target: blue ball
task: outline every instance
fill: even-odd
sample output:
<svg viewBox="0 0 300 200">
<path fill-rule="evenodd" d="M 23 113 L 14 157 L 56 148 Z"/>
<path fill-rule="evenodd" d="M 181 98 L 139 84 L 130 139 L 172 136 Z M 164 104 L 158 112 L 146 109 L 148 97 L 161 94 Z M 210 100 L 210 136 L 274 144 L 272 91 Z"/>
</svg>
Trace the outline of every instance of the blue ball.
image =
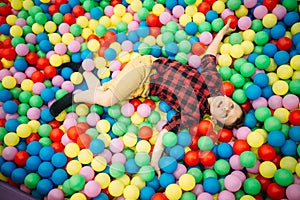
<svg viewBox="0 0 300 200">
<path fill-rule="evenodd" d="M 121 32 L 117 34 L 117 39 L 116 37 L 117 42 L 121 44 L 123 42 L 126 40 L 127 40 L 127 36 L 125 32 Z"/>
<path fill-rule="evenodd" d="M 109 200 L 108 195 L 102 192 L 96 197 L 92 199 L 94 200 Z"/>
<path fill-rule="evenodd" d="M 103 11 L 104 10 L 100 9 L 100 7 L 95 7 L 91 9 L 90 14 L 93 20 L 94 19 L 99 20 L 101 16 L 102 18 L 103 15 Z"/>
<path fill-rule="evenodd" d="M 26 160 L 26 164 L 25 167 L 29 172 L 33 172 L 37 171 L 42 161 L 41 160 L 38 156 L 31 156 Z"/>
<path fill-rule="evenodd" d="M 222 143 L 218 145 L 217 148 L 217 154 L 220 158 L 227 159 L 231 157 L 233 153 L 233 149 L 231 145 L 227 143 Z"/>
<path fill-rule="evenodd" d="M 152 47 L 151 45 L 151 55 L 155 57 L 160 57 L 162 52 L 161 47 L 157 45 L 153 45 Z"/>
<path fill-rule="evenodd" d="M 43 90 L 42 91 L 40 95 L 43 100 L 43 101 L 48 102 L 54 99 L 55 95 L 55 93 L 52 89 L 48 88 L 46 88 Z"/>
<path fill-rule="evenodd" d="M 22 184 L 23 183 L 25 178 L 27 174 L 26 170 L 23 168 L 17 168 L 13 170 L 11 176 L 12 180 L 16 183 L 18 184 Z"/>
<path fill-rule="evenodd" d="M 167 121 L 170 122 L 171 121 L 173 116 L 178 112 L 172 109 L 168 111 L 167 114 Z"/>
<path fill-rule="evenodd" d="M 201 41 L 198 39 L 200 38 L 196 36 L 192 36 L 189 38 L 189 42 L 193 45 L 195 43 Z"/>
<path fill-rule="evenodd" d="M 86 49 L 87 50 L 83 50 L 81 53 L 81 59 L 84 60 L 89 58 L 92 59 L 94 57 L 92 52 L 90 50 Z"/>
<path fill-rule="evenodd" d="M 161 186 L 161 187 L 165 188 L 169 185 L 173 183 L 175 183 L 175 181 L 176 181 L 174 176 L 170 173 L 162 173 L 160 177 L 159 182 Z"/>
<path fill-rule="evenodd" d="M 244 125 L 248 127 L 248 128 L 252 128 L 256 126 L 257 122 L 257 121 L 254 114 L 253 113 L 249 113 L 249 111 L 245 116 L 244 121 Z"/>
<path fill-rule="evenodd" d="M 152 196 L 155 194 L 155 190 L 151 187 L 148 186 L 144 187 L 140 190 L 140 199 L 143 200 L 151 200 Z"/>
<path fill-rule="evenodd" d="M 150 34 L 150 30 L 149 27 L 143 26 L 140 25 L 137 30 L 137 35 L 142 38 L 144 38 Z"/>
<path fill-rule="evenodd" d="M 290 139 L 288 141 L 287 139 L 282 147 L 281 145 L 281 151 L 283 155 L 288 156 L 296 156 L 297 152 L 297 146 L 296 142 Z"/>
<path fill-rule="evenodd" d="M 40 158 L 44 161 L 51 161 L 52 157 L 53 156 L 55 152 L 53 148 L 49 146 L 45 146 L 43 147 L 42 147 L 39 153 Z"/>
<path fill-rule="evenodd" d="M 61 152 L 58 152 L 54 154 L 51 159 L 51 163 L 52 163 L 54 167 L 59 168 L 60 168 L 64 167 L 67 163 L 68 160 L 66 155 L 65 154 Z"/>
<path fill-rule="evenodd" d="M 100 139 L 93 139 L 90 144 L 89 148 L 92 152 L 92 153 L 96 154 L 100 154 L 104 150 L 105 146 L 104 142 Z"/>
<path fill-rule="evenodd" d="M 72 69 L 68 67 L 64 67 L 61 71 L 60 73 L 62 77 L 66 80 L 70 80 L 70 77 L 73 72 L 73 70 Z"/>
<path fill-rule="evenodd" d="M 37 42 L 39 43 L 44 40 L 49 40 L 48 34 L 47 34 L 43 32 L 39 33 L 38 33 L 36 37 Z"/>
<path fill-rule="evenodd" d="M 5 102 L 12 99 L 12 95 L 10 91 L 5 89 L 1 89 L 0 92 L 0 102 Z"/>
<path fill-rule="evenodd" d="M 191 140 L 191 135 L 187 132 L 183 132 L 185 131 L 181 132 L 180 132 L 177 134 L 178 144 L 184 147 L 189 146 L 191 144 L 192 138 Z"/>
<path fill-rule="evenodd" d="M 63 14 L 64 15 L 71 12 L 72 10 L 71 6 L 68 4 L 61 4 L 59 8 L 59 12 Z"/>
<path fill-rule="evenodd" d="M 254 84 L 259 86 L 259 87 L 263 88 L 267 86 L 268 86 L 269 80 L 269 76 L 268 78 L 267 74 L 263 73 L 259 73 L 255 75 L 253 79 Z"/>
<path fill-rule="evenodd" d="M 9 35 L 10 34 L 10 30 L 11 26 L 8 24 L 3 24 L 1 25 L 0 26 L 0 32 L 5 35 Z"/>
<path fill-rule="evenodd" d="M 178 165 L 177 160 L 176 162 L 175 158 L 168 156 L 163 156 L 159 161 L 159 166 L 164 172 L 169 173 L 173 173 L 176 169 Z"/>
<path fill-rule="evenodd" d="M 210 23 L 214 20 L 218 18 L 218 13 L 217 12 L 213 10 L 209 10 L 205 15 L 206 17 L 206 21 L 208 21 Z"/>
<path fill-rule="evenodd" d="M 289 53 L 286 51 L 282 50 L 277 52 L 276 52 L 274 56 L 274 60 L 277 65 L 281 65 L 286 64 L 289 62 L 290 58 Z"/>
<path fill-rule="evenodd" d="M 74 53 L 71 55 L 71 59 L 73 63 L 74 62 L 77 63 L 82 62 L 83 59 L 81 57 L 81 53 L 79 52 L 78 53 Z"/>
<path fill-rule="evenodd" d="M 163 112 L 167 113 L 171 108 L 168 104 L 161 100 L 159 103 L 159 109 Z"/>
<path fill-rule="evenodd" d="M 68 1 L 68 3 L 72 8 L 78 5 L 80 5 L 80 1 L 78 0 L 71 0 L 73 1 Z"/>
<path fill-rule="evenodd" d="M 65 180 L 67 180 L 68 176 L 67 172 L 63 169 L 57 169 L 52 173 L 51 178 L 52 182 L 56 185 L 60 185 L 64 183 Z"/>
<path fill-rule="evenodd" d="M 268 56 L 273 58 L 275 54 L 278 50 L 277 46 L 275 44 L 271 43 L 267 43 L 263 48 L 263 54 L 267 55 Z"/>
<path fill-rule="evenodd" d="M 30 142 L 27 146 L 27 147 L 26 151 L 31 155 L 38 155 L 42 147 L 42 144 L 40 142 L 36 141 L 34 141 Z"/>
<path fill-rule="evenodd" d="M 267 140 L 270 145 L 274 147 L 282 147 L 280 146 L 284 145 L 285 141 L 285 136 L 281 131 L 275 130 L 277 131 L 271 131 L 268 135 Z"/>
<path fill-rule="evenodd" d="M 38 173 L 41 177 L 46 178 L 50 177 L 52 174 L 54 170 L 54 166 L 49 162 L 42 162 L 38 168 Z"/>
<path fill-rule="evenodd" d="M 186 6 L 187 8 L 187 5 L 184 0 L 178 0 L 178 5 L 180 5 L 185 8 Z"/>
<path fill-rule="evenodd" d="M 18 145 L 17 143 L 16 149 L 17 147 L 18 151 L 25 151 L 27 147 L 27 144 L 24 140 L 26 139 L 21 139 L 21 141 L 20 141 Z"/>
<path fill-rule="evenodd" d="M 260 55 L 256 53 L 252 53 L 248 55 L 247 61 L 253 64 L 255 64 L 255 62 L 256 58 Z"/>
<path fill-rule="evenodd" d="M 157 176 L 154 176 L 154 177 L 151 181 L 147 182 L 146 183 L 147 186 L 151 187 L 155 190 L 158 190 L 160 187 L 159 180 Z"/>
<path fill-rule="evenodd" d="M 133 51 L 135 52 L 139 52 L 139 49 L 138 49 L 141 43 L 142 42 L 136 42 L 135 44 L 134 42 Z"/>
<path fill-rule="evenodd" d="M 139 36 L 136 31 L 130 31 L 127 36 L 128 40 L 129 40 L 134 43 L 138 42 L 139 40 Z"/>
<path fill-rule="evenodd" d="M 254 100 L 259 98 L 260 97 L 262 92 L 261 93 L 261 88 L 258 86 L 254 84 L 253 84 L 249 86 L 248 86 L 246 90 L 246 95 L 250 100 Z"/>
<path fill-rule="evenodd" d="M 104 55 L 105 59 L 109 60 L 110 61 L 115 59 L 117 54 L 115 50 L 111 48 L 107 48 L 104 52 Z"/>
<path fill-rule="evenodd" d="M 283 20 L 283 21 L 286 25 L 290 27 L 294 24 L 298 22 L 299 22 L 299 13 L 295 12 L 288 12 L 285 16 Z"/>
<path fill-rule="evenodd" d="M 179 145 L 176 145 L 170 149 L 170 153 L 169 153 L 171 157 L 175 158 L 177 160 L 182 160 L 185 154 L 185 151 L 183 147 Z"/>
<path fill-rule="evenodd" d="M 44 108 L 41 112 L 40 117 L 41 115 L 41 120 L 43 120 L 45 122 L 49 122 L 53 120 L 54 118 L 50 112 L 50 109 L 48 108 Z"/>
<path fill-rule="evenodd" d="M 300 32 L 297 33 L 292 36 L 292 41 L 294 46 L 295 46 L 300 43 Z"/>
<path fill-rule="evenodd" d="M 272 86 L 267 86 L 263 88 L 262 89 L 262 97 L 266 98 L 267 99 L 268 99 L 274 94 L 272 88 Z"/>
<path fill-rule="evenodd" d="M 174 56 L 176 55 L 178 51 L 178 47 L 176 43 L 172 42 L 171 42 L 167 44 L 166 43 L 165 47 L 162 48 L 165 49 L 165 53 L 166 52 L 168 56 Z"/>
<path fill-rule="evenodd" d="M 14 62 L 14 66 L 16 70 L 23 72 L 27 69 L 28 65 L 27 61 L 23 59 L 19 58 L 21 59 L 16 59 Z"/>
<path fill-rule="evenodd" d="M 5 162 L 1 165 L 0 172 L 5 176 L 10 177 L 12 172 L 13 172 L 14 169 L 16 169 L 16 164 L 14 162 L 8 161 L 9 162 Z"/>
<path fill-rule="evenodd" d="M 17 127 L 21 124 L 20 123 L 17 119 L 13 118 L 9 119 L 5 122 L 5 129 L 9 132 L 16 132 Z"/>
<path fill-rule="evenodd" d="M 43 179 L 39 181 L 37 185 L 37 191 L 42 195 L 47 195 L 52 188 L 53 190 L 53 182 L 52 184 L 51 180 L 47 179 Z"/>
<path fill-rule="evenodd" d="M 46 53 L 52 50 L 53 47 L 51 43 L 47 40 L 42 40 L 39 44 L 39 46 L 40 50 Z"/>
<path fill-rule="evenodd" d="M 289 136 L 292 140 L 296 142 L 300 142 L 300 133 L 299 135 L 300 131 L 300 126 L 294 126 L 290 128 L 289 131 Z"/>
<path fill-rule="evenodd" d="M 2 165 L 5 161 L 3 157 L 1 155 L 0 158 L 0 166 L 2 166 Z"/>
<path fill-rule="evenodd" d="M 139 166 L 138 166 L 133 158 L 129 159 L 128 159 L 125 164 L 125 169 L 127 173 L 132 174 L 136 174 L 139 170 Z"/>
<path fill-rule="evenodd" d="M 166 0 L 165 4 L 168 9 L 171 10 L 177 5 L 177 0 Z"/>
<path fill-rule="evenodd" d="M 7 114 L 12 114 L 16 113 L 18 109 L 18 105 L 15 101 L 11 100 L 7 100 L 9 101 L 4 102 L 3 107 L 4 112 L 9 113 Z"/>
<path fill-rule="evenodd" d="M 221 186 L 219 182 L 216 178 L 210 177 L 208 178 L 206 178 L 203 183 L 203 187 L 204 191 L 209 193 L 213 195 L 214 194 L 218 193 L 220 190 Z"/>
<path fill-rule="evenodd" d="M 286 30 L 284 26 L 282 25 L 277 24 L 277 26 L 276 24 L 273 28 L 272 26 L 270 33 L 271 37 L 272 38 L 274 39 L 277 40 L 284 36 L 286 32 Z"/>
<path fill-rule="evenodd" d="M 196 23 L 194 22 L 188 22 L 185 27 L 185 32 L 190 35 L 193 35 L 197 33 L 198 31 L 198 27 Z"/>
<path fill-rule="evenodd" d="M 300 53 L 300 43 L 298 43 L 296 47 L 296 51 L 299 55 Z"/>
</svg>

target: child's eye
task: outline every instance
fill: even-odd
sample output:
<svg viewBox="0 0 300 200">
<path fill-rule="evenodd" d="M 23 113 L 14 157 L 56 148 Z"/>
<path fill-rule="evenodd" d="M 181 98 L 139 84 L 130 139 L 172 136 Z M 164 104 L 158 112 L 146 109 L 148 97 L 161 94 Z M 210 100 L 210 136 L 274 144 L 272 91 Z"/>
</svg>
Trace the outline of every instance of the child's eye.
<svg viewBox="0 0 300 200">
<path fill-rule="evenodd" d="M 234 104 L 233 103 L 230 107 L 232 110 L 234 108 Z"/>
</svg>

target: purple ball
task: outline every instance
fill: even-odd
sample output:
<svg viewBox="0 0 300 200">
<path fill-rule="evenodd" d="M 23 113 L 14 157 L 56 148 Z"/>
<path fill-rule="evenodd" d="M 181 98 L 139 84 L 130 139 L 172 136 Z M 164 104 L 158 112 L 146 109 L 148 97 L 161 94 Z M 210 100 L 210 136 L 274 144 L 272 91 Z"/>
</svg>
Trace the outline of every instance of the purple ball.
<svg viewBox="0 0 300 200">
<path fill-rule="evenodd" d="M 235 192 L 239 190 L 241 188 L 242 184 L 241 180 L 236 176 L 231 174 L 231 175 L 226 176 L 224 180 L 224 185 L 227 190 L 231 192 Z"/>
<path fill-rule="evenodd" d="M 292 184 L 288 186 L 286 190 L 286 195 L 289 200 L 299 200 L 300 194 L 300 185 L 294 184 Z"/>
</svg>

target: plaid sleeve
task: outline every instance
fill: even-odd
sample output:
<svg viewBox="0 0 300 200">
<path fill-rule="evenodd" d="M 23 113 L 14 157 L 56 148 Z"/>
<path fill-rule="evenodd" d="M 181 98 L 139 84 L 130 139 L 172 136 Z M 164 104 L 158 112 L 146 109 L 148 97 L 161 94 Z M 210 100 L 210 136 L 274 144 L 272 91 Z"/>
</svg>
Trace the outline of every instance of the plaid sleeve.
<svg viewBox="0 0 300 200">
<path fill-rule="evenodd" d="M 169 131 L 176 133 L 178 132 L 181 121 L 180 112 L 177 112 L 177 113 L 172 116 L 174 117 L 172 117 L 170 122 L 169 122 L 163 127 Z"/>
<path fill-rule="evenodd" d="M 223 88 L 222 83 L 222 79 L 216 67 L 216 57 L 213 55 L 207 54 L 202 58 L 201 63 L 202 71 L 201 73 L 205 80 L 205 82 L 210 93 L 210 96 L 216 96 L 223 95 L 225 94 Z"/>
</svg>

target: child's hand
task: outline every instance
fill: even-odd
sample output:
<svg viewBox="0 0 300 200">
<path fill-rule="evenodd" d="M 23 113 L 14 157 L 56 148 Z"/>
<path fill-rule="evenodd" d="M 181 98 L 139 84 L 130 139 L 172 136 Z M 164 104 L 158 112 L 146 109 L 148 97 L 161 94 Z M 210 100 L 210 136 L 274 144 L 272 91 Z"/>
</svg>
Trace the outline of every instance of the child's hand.
<svg viewBox="0 0 300 200">
<path fill-rule="evenodd" d="M 223 35 L 229 34 L 230 33 L 236 30 L 231 28 L 230 27 L 231 19 L 229 19 L 227 23 L 227 24 L 219 31 L 223 33 Z"/>
<path fill-rule="evenodd" d="M 154 169 L 158 177 L 158 180 L 160 178 L 161 174 L 160 168 L 158 162 L 159 158 L 157 159 L 152 157 L 151 164 L 151 165 Z"/>
</svg>

